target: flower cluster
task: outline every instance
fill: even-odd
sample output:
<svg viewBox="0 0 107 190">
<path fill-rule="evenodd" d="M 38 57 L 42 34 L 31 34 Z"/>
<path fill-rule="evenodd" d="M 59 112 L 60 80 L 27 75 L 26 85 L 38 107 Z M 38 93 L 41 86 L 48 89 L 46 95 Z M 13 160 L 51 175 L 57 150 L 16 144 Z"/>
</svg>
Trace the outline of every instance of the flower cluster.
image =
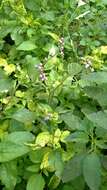
<svg viewBox="0 0 107 190">
<path fill-rule="evenodd" d="M 63 58 L 64 55 L 64 38 L 62 36 L 59 41 L 59 45 L 60 53 Z"/>
<path fill-rule="evenodd" d="M 46 80 L 46 76 L 44 72 L 43 64 L 41 63 L 35 67 L 39 68 L 38 69 L 40 73 L 40 75 L 39 76 L 41 81 L 45 81 Z"/>
</svg>

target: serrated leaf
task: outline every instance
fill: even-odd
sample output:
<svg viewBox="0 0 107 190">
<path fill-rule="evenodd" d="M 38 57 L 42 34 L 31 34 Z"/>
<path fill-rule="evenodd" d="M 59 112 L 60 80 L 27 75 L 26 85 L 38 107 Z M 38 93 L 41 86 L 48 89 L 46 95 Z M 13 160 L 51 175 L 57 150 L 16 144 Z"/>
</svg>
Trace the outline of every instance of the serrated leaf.
<svg viewBox="0 0 107 190">
<path fill-rule="evenodd" d="M 84 160 L 83 165 L 83 174 L 86 182 L 90 189 L 91 190 L 98 190 L 100 189 L 101 181 L 101 166 L 99 158 L 97 154 L 96 153 L 92 153 L 88 155 L 87 155 Z"/>
<path fill-rule="evenodd" d="M 30 51 L 35 49 L 36 47 L 36 45 L 31 41 L 25 41 L 21 43 L 17 48 L 17 50 Z"/>
<path fill-rule="evenodd" d="M 25 190 L 43 190 L 45 185 L 45 183 L 44 179 L 41 174 L 34 174 L 36 175 L 32 175 L 29 179 L 27 185 L 27 189 Z"/>
</svg>

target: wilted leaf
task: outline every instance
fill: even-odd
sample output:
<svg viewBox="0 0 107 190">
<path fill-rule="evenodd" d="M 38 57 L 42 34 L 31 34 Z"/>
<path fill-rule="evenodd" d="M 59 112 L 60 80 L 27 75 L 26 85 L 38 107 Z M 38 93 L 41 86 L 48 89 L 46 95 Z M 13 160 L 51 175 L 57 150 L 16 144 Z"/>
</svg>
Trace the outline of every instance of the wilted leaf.
<svg viewBox="0 0 107 190">
<path fill-rule="evenodd" d="M 39 146 L 43 147 L 50 142 L 51 138 L 50 140 L 51 137 L 49 133 L 50 132 L 42 132 L 41 134 L 40 132 L 36 139 L 36 144 Z"/>
</svg>

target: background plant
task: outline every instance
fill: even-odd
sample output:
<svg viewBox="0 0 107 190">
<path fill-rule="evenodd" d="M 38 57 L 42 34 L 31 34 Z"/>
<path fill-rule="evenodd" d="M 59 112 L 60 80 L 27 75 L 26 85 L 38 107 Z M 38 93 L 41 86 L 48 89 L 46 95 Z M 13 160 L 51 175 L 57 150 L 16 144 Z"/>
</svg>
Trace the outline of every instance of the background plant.
<svg viewBox="0 0 107 190">
<path fill-rule="evenodd" d="M 64 190 L 106 190 L 107 188 L 107 99 L 107 37 L 107 2 L 104 0 L 89 0 L 85 1 L 65 0 L 60 1 L 56 0 L 1 0 L 0 3 L 0 188 L 4 190 L 18 190 L 22 189 L 31 190 L 45 190 L 49 189 Z"/>
</svg>

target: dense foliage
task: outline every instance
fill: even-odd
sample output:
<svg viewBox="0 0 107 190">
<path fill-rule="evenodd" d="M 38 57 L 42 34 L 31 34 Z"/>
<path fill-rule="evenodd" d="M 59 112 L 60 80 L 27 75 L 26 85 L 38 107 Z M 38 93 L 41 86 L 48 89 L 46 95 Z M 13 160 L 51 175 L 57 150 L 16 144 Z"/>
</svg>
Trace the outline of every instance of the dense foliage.
<svg viewBox="0 0 107 190">
<path fill-rule="evenodd" d="M 1 0 L 0 3 L 0 190 L 50 190 L 54 189 L 59 190 L 107 190 L 107 58 L 107 0 L 18 0 Z"/>
</svg>

